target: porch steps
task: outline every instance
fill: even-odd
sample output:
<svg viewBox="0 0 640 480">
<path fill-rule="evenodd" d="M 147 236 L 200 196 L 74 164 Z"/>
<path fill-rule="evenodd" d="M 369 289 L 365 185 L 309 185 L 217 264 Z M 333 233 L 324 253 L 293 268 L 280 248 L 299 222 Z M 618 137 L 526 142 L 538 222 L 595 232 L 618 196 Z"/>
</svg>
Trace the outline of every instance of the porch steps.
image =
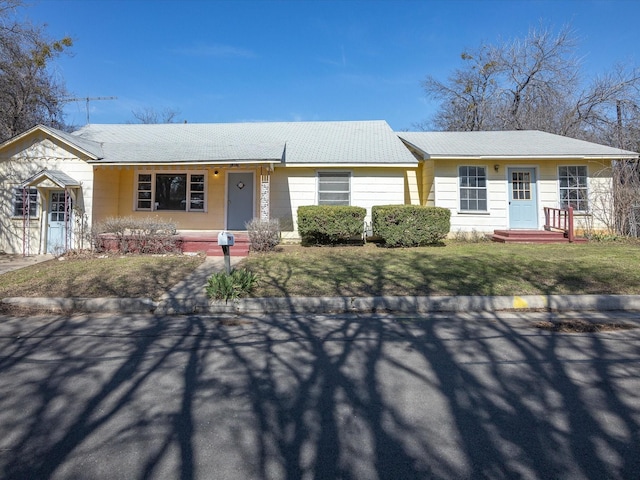
<svg viewBox="0 0 640 480">
<path fill-rule="evenodd" d="M 217 242 L 217 232 L 191 232 L 189 233 L 183 233 L 179 234 L 181 239 L 182 247 L 182 251 L 186 253 L 204 252 L 208 256 L 224 256 L 222 249 Z M 233 232 L 235 243 L 230 248 L 230 257 L 244 257 L 248 255 L 250 244 L 248 234 Z"/>
<path fill-rule="evenodd" d="M 502 243 L 570 243 L 564 232 L 560 231 L 534 230 L 494 230 L 494 233 L 488 235 L 492 241 Z M 575 238 L 573 243 L 582 243 L 588 240 L 584 238 Z"/>
</svg>

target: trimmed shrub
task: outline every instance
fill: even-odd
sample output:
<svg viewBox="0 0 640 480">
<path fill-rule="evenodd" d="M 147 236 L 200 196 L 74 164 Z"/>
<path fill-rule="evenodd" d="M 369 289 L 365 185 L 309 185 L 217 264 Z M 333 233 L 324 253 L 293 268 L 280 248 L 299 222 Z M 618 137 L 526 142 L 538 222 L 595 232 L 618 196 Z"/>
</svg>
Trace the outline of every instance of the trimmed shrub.
<svg viewBox="0 0 640 480">
<path fill-rule="evenodd" d="M 297 209 L 298 223 L 298 231 L 303 243 L 307 245 L 320 244 L 332 244 L 349 242 L 355 238 L 362 240 L 364 232 L 364 220 L 366 213 L 366 208 L 351 206 L 336 206 L 323 205 L 319 206 L 302 206 Z"/>
<path fill-rule="evenodd" d="M 248 233 L 250 244 L 250 251 L 265 252 L 272 251 L 280 242 L 280 229 L 278 219 L 263 220 L 255 218 L 245 224 Z"/>
<path fill-rule="evenodd" d="M 98 251 L 116 251 L 122 254 L 129 253 L 149 253 L 156 254 L 181 252 L 181 250 L 174 223 L 159 220 L 155 218 L 111 217 L 93 226 L 92 231 L 93 247 Z"/>
<path fill-rule="evenodd" d="M 245 269 L 239 270 L 233 269 L 229 275 L 225 272 L 218 272 L 209 277 L 206 289 L 207 295 L 211 298 L 227 302 L 230 300 L 235 300 L 250 293 L 253 289 L 258 279 L 255 274 Z"/>
<path fill-rule="evenodd" d="M 374 234 L 382 239 L 387 247 L 408 247 L 428 245 L 440 243 L 448 234 L 450 230 L 450 210 L 439 207 L 429 207 L 413 205 L 388 205 L 384 206 L 373 206 L 372 211 L 372 221 Z"/>
</svg>

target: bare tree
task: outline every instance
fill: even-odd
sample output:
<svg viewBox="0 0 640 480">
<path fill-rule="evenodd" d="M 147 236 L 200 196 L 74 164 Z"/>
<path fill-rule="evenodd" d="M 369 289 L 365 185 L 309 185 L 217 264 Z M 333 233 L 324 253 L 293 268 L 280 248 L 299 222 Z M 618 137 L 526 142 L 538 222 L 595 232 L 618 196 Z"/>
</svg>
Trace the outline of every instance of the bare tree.
<svg viewBox="0 0 640 480">
<path fill-rule="evenodd" d="M 436 129 L 453 131 L 486 130 L 535 129 L 589 140 L 628 149 L 637 148 L 638 116 L 640 101 L 640 72 L 638 68 L 613 67 L 604 74 L 585 82 L 575 52 L 577 41 L 575 34 L 568 26 L 556 34 L 546 28 L 532 29 L 525 38 L 495 45 L 483 44 L 475 51 L 462 53 L 464 67 L 456 70 L 445 83 L 429 75 L 422 84 L 427 95 L 442 102 L 431 123 Z"/>
<path fill-rule="evenodd" d="M 164 123 L 175 123 L 178 121 L 176 117 L 180 115 L 180 111 L 179 110 L 166 107 L 161 110 L 163 111 L 158 111 L 152 107 L 145 107 L 131 112 L 136 121 L 131 123 L 153 124 Z"/>
<path fill-rule="evenodd" d="M 59 128 L 64 128 L 62 108 L 66 92 L 64 85 L 50 74 L 48 68 L 52 60 L 73 45 L 70 36 L 57 40 L 48 39 L 41 28 L 16 20 L 16 13 L 22 6 L 22 0 L 2 0 L 0 4 L 0 140 L 5 140 L 36 124 L 41 123 Z"/>
</svg>

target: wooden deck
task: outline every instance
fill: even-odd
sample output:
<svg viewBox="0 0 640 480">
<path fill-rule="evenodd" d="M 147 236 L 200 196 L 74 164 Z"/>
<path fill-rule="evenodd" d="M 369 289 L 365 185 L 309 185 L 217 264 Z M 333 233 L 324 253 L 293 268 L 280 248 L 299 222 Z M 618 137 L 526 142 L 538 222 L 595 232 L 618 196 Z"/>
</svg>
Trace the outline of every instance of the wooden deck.
<svg viewBox="0 0 640 480">
<path fill-rule="evenodd" d="M 494 233 L 489 235 L 490 239 L 495 242 L 506 243 L 569 243 L 569 239 L 565 232 L 559 231 L 537 230 L 495 230 Z M 574 238 L 572 243 L 582 243 L 588 240 L 584 238 Z"/>
</svg>

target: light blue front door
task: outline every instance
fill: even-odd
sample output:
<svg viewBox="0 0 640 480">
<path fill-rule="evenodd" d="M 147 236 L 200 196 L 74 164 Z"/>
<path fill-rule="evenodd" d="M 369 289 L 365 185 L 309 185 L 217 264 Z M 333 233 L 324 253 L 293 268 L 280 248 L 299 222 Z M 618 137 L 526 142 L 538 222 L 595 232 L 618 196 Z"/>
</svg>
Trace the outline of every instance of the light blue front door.
<svg viewBox="0 0 640 480">
<path fill-rule="evenodd" d="M 47 247 L 47 253 L 60 254 L 70 247 L 71 232 L 72 224 L 70 216 L 72 211 L 71 198 L 65 195 L 64 190 L 55 190 L 50 192 L 48 207 L 48 224 Z"/>
<path fill-rule="evenodd" d="M 251 172 L 231 172 L 228 174 L 227 195 L 227 230 L 246 230 L 246 223 L 253 219 L 254 211 L 254 174 Z"/>
<path fill-rule="evenodd" d="M 509 190 L 509 228 L 514 229 L 538 229 L 538 213 L 536 193 L 536 180 L 535 169 L 531 168 L 508 168 Z"/>
</svg>

